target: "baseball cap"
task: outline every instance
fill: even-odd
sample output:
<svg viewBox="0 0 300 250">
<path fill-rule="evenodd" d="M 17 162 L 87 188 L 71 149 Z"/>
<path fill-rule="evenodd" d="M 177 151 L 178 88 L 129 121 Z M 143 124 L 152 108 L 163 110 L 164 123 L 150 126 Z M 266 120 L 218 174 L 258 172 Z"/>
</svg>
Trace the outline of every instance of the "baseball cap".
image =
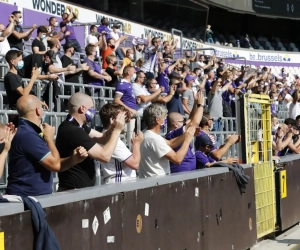
<svg viewBox="0 0 300 250">
<path fill-rule="evenodd" d="M 187 75 L 185 79 L 185 83 L 186 82 L 194 81 L 196 78 L 196 77 L 191 75 Z"/>
<path fill-rule="evenodd" d="M 70 42 L 66 42 L 63 46 L 64 50 L 66 50 L 70 48 L 74 48 L 74 44 L 73 43 L 69 41 Z"/>
<path fill-rule="evenodd" d="M 45 56 L 47 56 L 51 59 L 53 63 L 57 63 L 56 56 L 56 52 L 52 50 L 48 50 L 45 54 Z"/>
<path fill-rule="evenodd" d="M 212 141 L 208 135 L 207 134 L 203 134 L 201 135 L 196 137 L 194 145 L 195 145 L 195 150 L 199 149 L 199 147 L 203 147 L 208 145 L 209 146 L 214 146 L 213 142 Z"/>
</svg>

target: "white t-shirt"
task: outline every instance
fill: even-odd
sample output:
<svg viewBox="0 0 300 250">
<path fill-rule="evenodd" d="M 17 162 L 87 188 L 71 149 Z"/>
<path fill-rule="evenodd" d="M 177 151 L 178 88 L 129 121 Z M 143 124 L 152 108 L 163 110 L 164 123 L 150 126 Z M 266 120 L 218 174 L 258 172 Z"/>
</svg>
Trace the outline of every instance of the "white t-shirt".
<svg viewBox="0 0 300 250">
<path fill-rule="evenodd" d="M 112 30 L 110 34 L 111 38 L 112 38 L 116 41 L 119 40 L 119 34 L 116 32 L 115 32 Z"/>
<path fill-rule="evenodd" d="M 292 102 L 293 101 L 287 102 L 285 99 L 283 102 L 283 105 L 287 105 L 286 106 L 289 110 L 290 105 Z M 286 94 L 285 97 L 286 98 L 290 98 L 288 99 L 293 100 L 292 96 L 290 94 Z"/>
<path fill-rule="evenodd" d="M 96 45 L 94 44 L 98 43 L 98 38 L 95 36 L 91 34 L 89 34 L 86 39 L 86 43 L 87 45 L 91 44 Z M 99 53 L 99 46 L 96 46 L 97 55 L 95 56 L 98 58 L 100 54 Z"/>
<path fill-rule="evenodd" d="M 56 58 L 57 63 L 53 63 L 53 64 L 55 67 L 56 68 L 61 68 L 59 69 L 63 68 L 61 60 L 59 56 L 58 55 L 57 53 Z M 56 74 L 59 76 L 58 82 L 65 82 L 65 73 L 64 72 Z"/>
<path fill-rule="evenodd" d="M 6 55 L 6 53 L 10 50 L 10 46 L 8 41 L 7 38 L 8 37 L 5 37 L 3 42 L 0 42 L 0 54 L 5 55 Z M 2 56 L 0 56 L 0 59 L 2 59 Z"/>
<path fill-rule="evenodd" d="M 172 150 L 168 145 L 163 137 L 149 130 L 144 133 L 144 140 L 141 145 L 140 152 L 141 150 L 141 160 L 139 170 L 139 178 L 145 178 L 159 175 L 163 175 L 170 174 L 170 167 L 169 162 L 164 156 Z"/>
<path fill-rule="evenodd" d="M 296 119 L 297 116 L 300 115 L 300 104 L 298 101 L 295 105 L 293 102 L 290 104 L 289 111 L 289 117 L 293 119 Z"/>
<path fill-rule="evenodd" d="M 125 164 L 123 162 L 125 161 L 133 155 L 123 142 L 119 139 L 116 146 L 115 150 L 109 162 L 107 163 L 103 162 L 99 163 L 101 164 L 102 178 L 102 182 L 106 184 L 126 181 L 131 180 L 136 178 L 136 171 L 130 168 Z"/>
<path fill-rule="evenodd" d="M 146 86 L 142 86 L 136 83 L 133 83 L 132 87 L 134 92 L 135 97 L 142 96 L 140 95 L 147 96 L 151 95 L 145 87 Z M 136 110 L 137 110 L 139 116 L 143 116 L 143 110 L 150 105 L 151 105 L 151 102 L 145 102 L 147 103 L 142 102 L 141 104 L 137 104 L 136 106 Z"/>
</svg>

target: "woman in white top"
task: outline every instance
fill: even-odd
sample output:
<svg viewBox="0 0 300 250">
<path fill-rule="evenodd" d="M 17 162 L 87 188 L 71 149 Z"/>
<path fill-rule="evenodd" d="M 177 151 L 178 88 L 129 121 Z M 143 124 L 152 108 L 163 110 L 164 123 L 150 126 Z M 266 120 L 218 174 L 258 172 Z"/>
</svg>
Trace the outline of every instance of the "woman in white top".
<svg viewBox="0 0 300 250">
<path fill-rule="evenodd" d="M 140 165 L 139 178 L 145 178 L 159 175 L 163 175 L 170 174 L 170 170 L 169 161 L 170 161 L 176 164 L 180 164 L 184 158 L 195 133 L 195 127 L 190 126 L 185 132 L 184 134 L 169 141 L 163 138 L 160 134 L 161 129 L 163 129 L 166 124 L 167 110 L 165 107 L 159 104 L 152 104 L 146 108 L 143 115 L 144 121 L 147 128 L 146 132 L 144 134 L 144 141 L 142 142 L 140 150 L 141 154 L 141 160 Z M 177 148 L 181 144 L 181 148 L 176 152 L 171 148 Z"/>
</svg>

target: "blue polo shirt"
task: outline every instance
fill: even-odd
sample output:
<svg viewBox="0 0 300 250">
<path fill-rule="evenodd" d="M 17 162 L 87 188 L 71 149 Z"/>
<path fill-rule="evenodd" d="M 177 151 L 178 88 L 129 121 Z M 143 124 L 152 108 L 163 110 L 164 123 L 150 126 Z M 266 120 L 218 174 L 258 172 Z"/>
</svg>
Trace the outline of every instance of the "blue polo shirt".
<svg viewBox="0 0 300 250">
<path fill-rule="evenodd" d="M 196 159 L 194 154 L 192 150 L 192 145 L 190 144 L 186 155 L 183 160 L 181 164 L 175 164 L 171 162 L 170 161 L 170 165 L 171 173 L 175 173 L 189 171 L 196 169 Z M 181 136 L 184 132 L 184 128 L 185 126 L 182 127 L 172 131 L 168 132 L 165 137 L 168 140 L 170 140 L 177 137 Z M 176 148 L 173 150 L 176 152 L 182 147 L 180 146 Z"/>
<path fill-rule="evenodd" d="M 40 164 L 51 152 L 41 134 L 41 129 L 35 124 L 26 119 L 20 118 L 17 132 L 12 142 L 10 152 L 9 150 L 8 175 L 8 184 L 6 193 L 11 195 L 28 196 L 35 196 L 52 193 L 52 188 L 53 180 L 52 173 Z"/>
<path fill-rule="evenodd" d="M 121 100 L 125 105 L 132 109 L 136 110 L 136 100 L 133 89 L 131 83 L 123 79 L 117 84 L 115 92 L 122 95 Z"/>
<path fill-rule="evenodd" d="M 197 170 L 198 169 L 202 169 L 206 167 L 205 165 L 208 163 L 211 163 L 216 162 L 211 156 L 204 153 L 200 151 L 196 151 L 195 155 L 196 157 Z"/>
</svg>

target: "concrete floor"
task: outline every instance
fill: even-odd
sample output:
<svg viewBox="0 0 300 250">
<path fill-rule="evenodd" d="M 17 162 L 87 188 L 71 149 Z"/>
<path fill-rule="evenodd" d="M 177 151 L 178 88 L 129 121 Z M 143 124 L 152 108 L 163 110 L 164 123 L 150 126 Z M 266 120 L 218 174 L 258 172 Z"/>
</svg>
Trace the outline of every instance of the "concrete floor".
<svg viewBox="0 0 300 250">
<path fill-rule="evenodd" d="M 250 250 L 300 250 L 300 226 L 298 225 L 297 225 L 285 232 L 281 235 L 277 237 L 273 240 L 265 240 L 259 243 Z"/>
</svg>

